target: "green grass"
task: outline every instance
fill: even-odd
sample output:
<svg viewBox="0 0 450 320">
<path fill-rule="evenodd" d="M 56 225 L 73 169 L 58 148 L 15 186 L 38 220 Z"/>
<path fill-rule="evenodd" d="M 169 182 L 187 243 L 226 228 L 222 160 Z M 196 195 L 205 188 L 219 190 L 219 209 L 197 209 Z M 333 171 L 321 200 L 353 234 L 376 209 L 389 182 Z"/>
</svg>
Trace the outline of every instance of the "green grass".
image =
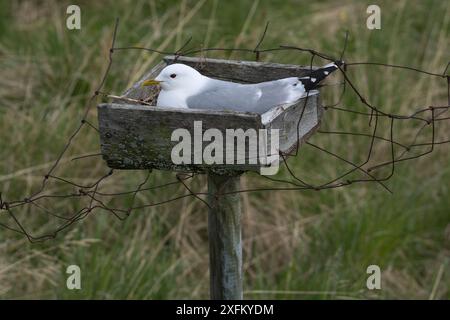
<svg viewBox="0 0 450 320">
<path fill-rule="evenodd" d="M 261 47 L 268 48 L 284 44 L 311 48 L 336 56 L 341 52 L 346 29 L 351 33 L 345 58 L 349 61 L 373 61 L 412 66 L 440 73 L 447 64 L 450 8 L 446 1 L 381 1 L 382 30 L 369 31 L 366 27 L 366 8 L 370 1 L 323 1 L 311 3 L 296 1 L 173 1 L 79 2 L 82 14 L 82 30 L 70 31 L 65 28 L 66 8 L 69 3 L 21 1 L 17 2 L 0 1 L 0 159 L 0 190 L 4 200 L 21 199 L 34 191 L 78 124 L 89 98 L 99 83 L 108 63 L 107 57 L 115 18 L 121 17 L 116 46 L 140 45 L 174 52 L 192 35 L 191 47 L 252 47 L 257 44 L 266 22 L 270 21 L 269 31 Z M 450 204 L 448 146 L 442 145 L 425 158 L 397 164 L 394 177 L 386 184 L 394 191 L 392 195 L 375 183 L 353 185 L 343 188 L 319 191 L 259 192 L 243 195 L 245 299 L 275 298 L 279 299 L 450 298 Z M 125 221 L 119 221 L 106 211 L 97 211 L 49 241 L 31 245 L 22 235 L 0 228 L 0 298 L 117 299 L 144 299 L 207 298 L 209 293 L 207 227 L 207 209 L 198 199 L 186 198 L 169 204 L 136 211 Z M 348 74 L 369 101 L 384 111 L 409 114 L 421 106 L 446 104 L 446 81 L 402 70 L 360 66 L 350 68 Z M 99 152 L 98 134 L 86 126 L 74 141 L 55 174 L 85 184 L 91 183 L 109 171 L 99 157 L 70 162 L 73 156 Z M 159 60 L 161 56 L 139 51 L 115 51 L 113 63 L 103 91 L 118 95 Z M 289 164 L 301 178 L 317 184 L 326 182 L 352 167 L 306 145 L 299 156 L 289 160 Z M 365 158 L 368 148 L 368 138 L 317 134 L 310 142 L 358 162 Z M 328 110 L 322 130 L 341 130 L 370 133 L 366 117 Z M 39 235 L 55 228 L 55 220 L 32 205 L 14 211 L 31 233 Z M 129 190 L 144 180 L 146 172 L 119 172 L 104 182 L 100 190 L 106 192 Z M 309 64 L 311 56 L 295 51 L 282 51 L 262 54 L 262 60 L 284 63 Z M 39 203 L 57 213 L 70 214 L 87 203 L 82 199 L 52 200 Z M 154 202 L 185 192 L 183 187 L 176 186 L 138 194 L 138 204 Z M 382 272 L 382 291 L 366 290 L 366 267 L 372 264 L 380 265 Z M 78 264 L 82 271 L 82 291 L 66 290 L 66 266 Z M 396 122 L 395 137 L 404 144 L 411 143 L 419 122 Z M 372 165 L 389 159 L 390 143 L 376 141 Z M 277 186 L 255 175 L 247 174 L 243 180 L 243 187 Z M 352 92 L 348 90 L 342 105 L 360 111 L 367 111 Z M 46 190 L 50 193 L 75 192 L 76 188 L 51 180 Z M 214 52 L 206 56 L 213 57 L 254 60 L 253 54 Z M 327 87 L 323 92 L 323 103 L 331 104 L 339 98 L 339 88 Z M 149 184 L 156 185 L 175 178 L 172 173 L 153 172 Z M 449 121 L 441 121 L 436 132 L 436 140 L 448 140 Z M 205 177 L 199 177 L 189 183 L 194 190 L 205 191 Z M 130 196 L 111 199 L 110 205 L 125 206 L 130 203 Z M 378 134 L 388 138 L 390 121 L 382 120 Z M 2 210 L 0 222 L 12 225 L 12 219 Z M 96 124 L 96 111 L 93 107 L 87 120 Z M 290 178 L 287 170 L 283 169 L 276 178 Z M 431 137 L 427 127 L 419 143 Z M 379 172 L 380 177 L 390 172 L 388 168 Z M 337 74 L 329 83 L 342 80 Z M 325 63 L 316 57 L 313 64 Z"/>
</svg>

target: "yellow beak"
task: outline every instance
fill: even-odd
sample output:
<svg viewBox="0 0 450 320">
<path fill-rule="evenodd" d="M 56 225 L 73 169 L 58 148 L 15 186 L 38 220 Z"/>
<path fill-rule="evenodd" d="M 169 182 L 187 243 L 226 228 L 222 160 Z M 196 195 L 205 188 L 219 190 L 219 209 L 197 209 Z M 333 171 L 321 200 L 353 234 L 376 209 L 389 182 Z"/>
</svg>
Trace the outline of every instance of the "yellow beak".
<svg viewBox="0 0 450 320">
<path fill-rule="evenodd" d="M 143 87 L 146 86 L 151 86 L 158 85 L 163 81 L 159 81 L 154 79 L 148 79 L 143 82 L 141 86 Z"/>
</svg>

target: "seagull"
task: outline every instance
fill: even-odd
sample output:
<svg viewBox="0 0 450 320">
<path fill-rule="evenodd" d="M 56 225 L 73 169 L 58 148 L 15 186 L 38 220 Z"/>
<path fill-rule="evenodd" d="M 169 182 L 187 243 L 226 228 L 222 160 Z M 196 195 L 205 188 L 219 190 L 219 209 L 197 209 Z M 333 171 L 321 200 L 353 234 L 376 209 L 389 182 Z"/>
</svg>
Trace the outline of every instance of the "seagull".
<svg viewBox="0 0 450 320">
<path fill-rule="evenodd" d="M 312 71 L 307 76 L 299 77 L 292 77 L 252 84 L 244 84 L 214 79 L 203 75 L 193 68 L 184 64 L 177 63 L 166 66 L 155 79 L 150 79 L 143 81 L 142 86 L 160 85 L 161 89 L 157 99 L 157 107 L 187 108 L 196 109 L 225 110 L 231 110 L 243 112 L 250 112 L 262 114 L 273 107 L 288 103 L 292 103 L 305 96 L 311 90 L 318 88 L 321 81 L 338 68 L 343 63 L 336 61 Z"/>
</svg>

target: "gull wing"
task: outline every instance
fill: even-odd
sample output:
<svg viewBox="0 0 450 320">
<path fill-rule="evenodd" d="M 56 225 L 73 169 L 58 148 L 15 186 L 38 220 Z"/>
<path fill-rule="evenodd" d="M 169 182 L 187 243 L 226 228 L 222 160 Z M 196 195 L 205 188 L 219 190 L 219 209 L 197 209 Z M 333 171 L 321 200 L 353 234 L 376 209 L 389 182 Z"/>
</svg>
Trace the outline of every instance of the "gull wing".
<svg viewBox="0 0 450 320">
<path fill-rule="evenodd" d="M 200 92 L 187 98 L 187 104 L 189 108 L 198 109 L 231 110 L 245 112 L 250 112 L 263 113 L 274 106 L 289 102 L 292 102 L 301 97 L 304 92 L 302 86 L 297 87 L 292 84 L 298 83 L 298 78 L 287 78 L 278 80 L 265 82 L 254 84 L 241 84 L 211 79 L 211 82 Z"/>
</svg>

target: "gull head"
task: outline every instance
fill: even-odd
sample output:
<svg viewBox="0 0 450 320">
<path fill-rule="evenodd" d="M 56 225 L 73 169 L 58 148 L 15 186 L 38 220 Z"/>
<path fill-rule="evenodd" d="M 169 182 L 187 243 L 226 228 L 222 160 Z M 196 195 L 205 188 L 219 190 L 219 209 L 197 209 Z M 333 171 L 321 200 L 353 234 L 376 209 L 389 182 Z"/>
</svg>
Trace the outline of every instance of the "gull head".
<svg viewBox="0 0 450 320">
<path fill-rule="evenodd" d="M 154 79 L 145 80 L 142 84 L 142 86 L 160 85 L 162 90 L 165 91 L 180 90 L 188 92 L 195 93 L 203 84 L 204 77 L 195 69 L 183 64 L 171 64 L 164 68 L 156 78 Z"/>
</svg>

